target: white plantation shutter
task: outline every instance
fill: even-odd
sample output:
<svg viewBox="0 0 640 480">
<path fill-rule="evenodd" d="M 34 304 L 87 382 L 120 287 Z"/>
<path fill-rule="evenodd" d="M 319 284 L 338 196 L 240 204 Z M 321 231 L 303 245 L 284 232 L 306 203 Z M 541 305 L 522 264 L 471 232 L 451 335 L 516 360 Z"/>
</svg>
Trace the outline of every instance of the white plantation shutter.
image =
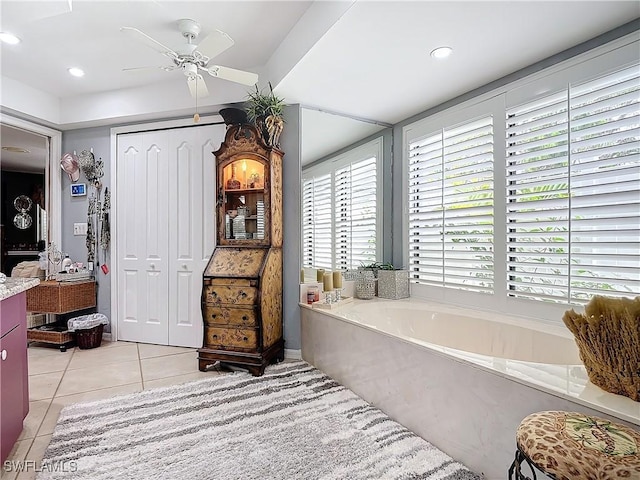
<svg viewBox="0 0 640 480">
<path fill-rule="evenodd" d="M 571 204 L 570 301 L 588 301 L 592 294 L 615 296 L 633 296 L 640 293 L 640 69 L 636 66 L 590 82 L 570 88 Z"/>
<path fill-rule="evenodd" d="M 381 207 L 382 195 L 380 187 L 382 139 L 379 138 L 342 155 L 303 172 L 302 212 L 303 266 L 308 267 L 340 270 L 357 268 L 362 263 L 371 263 L 378 260 L 381 249 Z"/>
<path fill-rule="evenodd" d="M 640 94 L 639 70 L 635 67 L 570 88 L 565 91 L 507 111 L 507 201 L 508 289 L 511 296 L 565 303 L 586 302 L 595 294 L 615 296 L 640 294 Z"/>
<path fill-rule="evenodd" d="M 326 174 L 320 176 L 303 180 L 303 191 L 303 267 L 332 268 L 333 247 L 332 222 L 332 174 Z"/>
<path fill-rule="evenodd" d="M 509 292 L 512 296 L 542 300 L 553 300 L 566 299 L 568 290 L 569 234 L 568 154 L 568 121 L 566 92 L 561 92 L 507 111 L 507 147 L 506 152 L 507 198 L 506 226 L 507 236 L 507 279 Z"/>
<path fill-rule="evenodd" d="M 492 117 L 488 116 L 409 142 L 409 251 L 410 275 L 412 282 L 456 288 L 487 293 L 493 293 L 493 126 Z"/>
<path fill-rule="evenodd" d="M 336 170 L 335 175 L 335 200 L 336 263 L 335 267 L 340 270 L 356 268 L 363 263 L 368 264 L 376 261 L 377 186 L 377 169 L 375 156 L 356 162 Z"/>
</svg>

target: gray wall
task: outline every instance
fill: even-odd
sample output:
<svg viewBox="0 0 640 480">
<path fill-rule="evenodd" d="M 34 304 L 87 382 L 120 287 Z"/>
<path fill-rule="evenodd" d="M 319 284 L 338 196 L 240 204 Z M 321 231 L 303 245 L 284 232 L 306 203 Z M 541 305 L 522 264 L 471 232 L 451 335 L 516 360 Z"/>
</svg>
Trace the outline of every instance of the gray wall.
<svg viewBox="0 0 640 480">
<path fill-rule="evenodd" d="M 300 121 L 301 113 L 300 105 L 295 104 L 285 108 L 284 117 L 286 123 L 281 139 L 281 148 L 285 153 L 283 160 L 283 259 L 284 266 L 283 307 L 285 348 L 296 350 L 301 349 L 300 330 L 299 285 L 301 258 L 301 232 L 300 228 L 301 208 L 301 130 Z"/>
<path fill-rule="evenodd" d="M 70 190 L 71 181 L 67 175 L 63 173 L 61 182 L 62 186 L 61 206 L 62 214 L 62 230 L 61 237 L 62 243 L 59 247 L 62 252 L 68 253 L 73 261 L 87 262 L 86 236 L 73 236 L 73 223 L 87 222 L 87 211 L 89 194 L 95 191 L 82 173 L 77 183 L 83 183 L 87 184 L 88 195 L 80 197 L 70 197 Z M 62 139 L 62 153 L 73 152 L 79 153 L 83 150 L 88 150 L 92 148 L 96 159 L 102 158 L 104 165 L 104 175 L 102 179 L 102 191 L 101 200 L 104 193 L 104 189 L 110 185 L 110 127 L 97 127 L 63 132 Z M 97 267 L 96 276 L 98 295 L 97 310 L 111 319 L 110 302 L 110 273 L 106 275 Z M 103 251 L 99 250 L 99 261 L 101 265 L 104 260 Z M 111 265 L 108 255 L 106 265 Z"/>
</svg>

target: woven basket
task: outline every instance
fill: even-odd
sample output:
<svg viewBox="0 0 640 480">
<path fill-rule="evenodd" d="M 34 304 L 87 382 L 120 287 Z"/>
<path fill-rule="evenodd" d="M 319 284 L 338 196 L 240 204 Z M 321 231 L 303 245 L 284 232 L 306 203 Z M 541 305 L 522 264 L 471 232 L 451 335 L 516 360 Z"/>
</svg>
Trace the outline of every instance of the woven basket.
<svg viewBox="0 0 640 480">
<path fill-rule="evenodd" d="M 60 344 L 65 344 L 71 342 L 73 339 L 73 334 L 67 331 L 66 327 L 62 325 L 44 325 L 39 327 L 27 329 L 27 340 L 33 342 L 38 342 Z"/>
<path fill-rule="evenodd" d="M 27 311 L 31 312 L 54 313 L 66 313 L 93 307 L 96 305 L 95 281 L 73 282 L 67 282 L 45 281 L 33 288 L 27 290 Z"/>
<path fill-rule="evenodd" d="M 102 337 L 104 326 L 102 323 L 92 328 L 76 330 L 75 334 L 76 336 L 76 341 L 78 348 L 83 349 L 90 349 L 98 347 L 101 345 Z"/>
</svg>

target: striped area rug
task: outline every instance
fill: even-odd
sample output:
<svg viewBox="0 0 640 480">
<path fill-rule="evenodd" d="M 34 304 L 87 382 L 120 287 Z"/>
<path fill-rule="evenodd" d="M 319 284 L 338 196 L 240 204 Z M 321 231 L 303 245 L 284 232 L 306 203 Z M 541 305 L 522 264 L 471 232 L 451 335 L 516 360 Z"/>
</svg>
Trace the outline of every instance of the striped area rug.
<svg viewBox="0 0 640 480">
<path fill-rule="evenodd" d="M 268 367 L 263 377 L 256 377 L 240 372 L 177 386 L 156 389 L 94 402 L 71 405 L 63 409 L 43 460 L 37 479 L 86 479 L 90 480 L 115 479 L 190 479 L 287 479 L 410 479 L 477 480 L 481 478 L 427 442 L 400 425 L 315 368 L 301 360 Z"/>
</svg>

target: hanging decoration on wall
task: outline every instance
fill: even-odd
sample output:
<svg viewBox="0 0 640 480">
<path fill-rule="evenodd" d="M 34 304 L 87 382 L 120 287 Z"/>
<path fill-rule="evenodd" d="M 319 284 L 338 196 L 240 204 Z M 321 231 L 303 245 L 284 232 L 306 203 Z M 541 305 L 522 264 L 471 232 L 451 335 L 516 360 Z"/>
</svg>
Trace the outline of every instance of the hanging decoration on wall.
<svg viewBox="0 0 640 480">
<path fill-rule="evenodd" d="M 90 195 L 87 216 L 87 236 L 86 240 L 87 254 L 87 260 L 91 266 L 100 267 L 104 274 L 108 274 L 109 270 L 106 264 L 110 239 L 109 211 L 110 207 L 110 193 L 107 187 L 102 196 L 102 184 L 101 180 L 104 175 L 104 162 L 100 157 L 97 161 L 92 149 L 82 151 L 78 156 L 80 167 L 93 191 Z M 102 259 L 100 254 L 102 249 Z"/>
<path fill-rule="evenodd" d="M 33 204 L 31 199 L 24 195 L 20 195 L 15 198 L 13 203 L 14 207 L 19 213 L 14 216 L 13 221 L 14 226 L 19 229 L 22 230 L 28 229 L 32 224 L 32 217 L 27 212 L 31 209 Z"/>
</svg>

